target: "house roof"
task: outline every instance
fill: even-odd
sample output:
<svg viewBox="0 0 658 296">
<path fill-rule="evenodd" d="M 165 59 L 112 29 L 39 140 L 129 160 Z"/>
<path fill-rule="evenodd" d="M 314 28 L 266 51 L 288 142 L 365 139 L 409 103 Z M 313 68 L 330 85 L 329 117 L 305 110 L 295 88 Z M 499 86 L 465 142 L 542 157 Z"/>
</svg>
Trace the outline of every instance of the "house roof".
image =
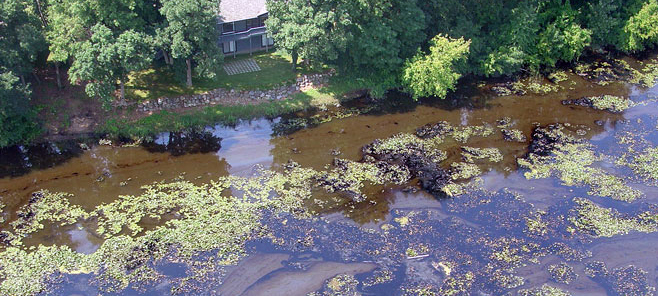
<svg viewBox="0 0 658 296">
<path fill-rule="evenodd" d="M 219 11 L 219 22 L 230 22 L 248 19 L 255 18 L 267 12 L 266 5 L 266 0 L 220 0 Z"/>
</svg>

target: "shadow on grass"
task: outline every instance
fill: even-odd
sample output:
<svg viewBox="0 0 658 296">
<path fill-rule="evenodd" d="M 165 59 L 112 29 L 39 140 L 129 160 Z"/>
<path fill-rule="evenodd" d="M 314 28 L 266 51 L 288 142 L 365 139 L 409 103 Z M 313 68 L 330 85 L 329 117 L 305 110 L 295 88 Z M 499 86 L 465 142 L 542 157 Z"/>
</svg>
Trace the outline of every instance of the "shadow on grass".
<svg viewBox="0 0 658 296">
<path fill-rule="evenodd" d="M 263 52 L 250 55 L 240 55 L 236 57 L 226 57 L 224 62 L 228 63 L 246 59 L 254 59 L 262 70 L 259 71 L 232 75 L 228 75 L 223 69 L 218 70 L 214 78 L 193 77 L 194 86 L 190 87 L 185 86 L 182 80 L 178 76 L 185 77 L 176 74 L 170 66 L 162 64 L 155 65 L 151 68 L 130 74 L 129 80 L 126 84 L 126 95 L 128 99 L 140 101 L 156 99 L 162 97 L 173 97 L 207 92 L 219 88 L 243 90 L 259 90 L 270 89 L 294 83 L 296 78 L 301 74 L 318 73 L 329 69 L 325 66 L 309 66 L 303 65 L 299 66 L 293 71 L 289 57 L 278 53 L 270 52 Z"/>
</svg>

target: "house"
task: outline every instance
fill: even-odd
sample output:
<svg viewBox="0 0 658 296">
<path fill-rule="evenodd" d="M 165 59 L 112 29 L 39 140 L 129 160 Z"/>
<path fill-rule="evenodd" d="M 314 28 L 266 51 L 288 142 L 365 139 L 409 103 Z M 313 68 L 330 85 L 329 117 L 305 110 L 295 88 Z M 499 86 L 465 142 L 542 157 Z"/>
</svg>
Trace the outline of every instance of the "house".
<svg viewBox="0 0 658 296">
<path fill-rule="evenodd" d="M 220 32 L 219 43 L 225 55 L 240 53 L 250 53 L 261 50 L 269 50 L 273 44 L 273 39 L 267 34 L 264 22 L 267 18 L 266 0 L 220 0 L 219 10 L 218 25 Z"/>
</svg>

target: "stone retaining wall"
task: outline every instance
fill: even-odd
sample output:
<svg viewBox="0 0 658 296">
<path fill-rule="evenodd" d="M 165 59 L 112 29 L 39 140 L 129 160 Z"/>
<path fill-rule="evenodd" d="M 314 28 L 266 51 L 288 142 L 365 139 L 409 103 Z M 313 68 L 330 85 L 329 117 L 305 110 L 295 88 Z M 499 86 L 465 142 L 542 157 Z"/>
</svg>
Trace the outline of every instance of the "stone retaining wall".
<svg viewBox="0 0 658 296">
<path fill-rule="evenodd" d="M 329 78 L 335 73 L 332 71 L 326 73 L 318 74 L 303 75 L 297 79 L 295 84 L 289 85 L 267 90 L 262 90 L 240 91 L 232 89 L 226 89 L 220 88 L 201 94 L 181 96 L 172 98 L 162 97 L 155 100 L 145 101 L 137 104 L 137 110 L 140 112 L 152 112 L 157 111 L 213 105 L 217 104 L 232 105 L 242 104 L 244 105 L 255 104 L 272 100 L 283 100 L 289 98 L 292 94 L 314 88 L 318 88 L 326 84 Z M 127 105 L 125 102 L 119 105 Z"/>
</svg>

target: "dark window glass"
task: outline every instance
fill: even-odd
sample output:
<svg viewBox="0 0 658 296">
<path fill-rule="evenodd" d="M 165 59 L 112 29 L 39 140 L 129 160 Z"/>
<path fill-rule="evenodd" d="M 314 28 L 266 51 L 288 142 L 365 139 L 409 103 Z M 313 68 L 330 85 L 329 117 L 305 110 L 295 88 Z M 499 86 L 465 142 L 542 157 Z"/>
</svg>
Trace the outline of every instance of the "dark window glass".
<svg viewBox="0 0 658 296">
<path fill-rule="evenodd" d="M 237 32 L 242 32 L 247 30 L 247 23 L 244 19 L 243 21 L 238 21 L 234 22 L 234 30 Z"/>
<path fill-rule="evenodd" d="M 234 27 L 232 22 L 230 23 L 224 23 L 222 27 L 222 32 L 225 33 L 229 33 L 234 31 Z"/>
<path fill-rule="evenodd" d="M 259 19 L 259 26 L 265 26 L 265 20 L 267 19 L 267 15 L 263 15 L 265 16 L 260 16 Z"/>
<path fill-rule="evenodd" d="M 248 29 L 252 28 L 256 28 L 261 26 L 258 18 L 253 18 L 255 19 L 251 19 L 247 20 L 247 27 Z"/>
</svg>

